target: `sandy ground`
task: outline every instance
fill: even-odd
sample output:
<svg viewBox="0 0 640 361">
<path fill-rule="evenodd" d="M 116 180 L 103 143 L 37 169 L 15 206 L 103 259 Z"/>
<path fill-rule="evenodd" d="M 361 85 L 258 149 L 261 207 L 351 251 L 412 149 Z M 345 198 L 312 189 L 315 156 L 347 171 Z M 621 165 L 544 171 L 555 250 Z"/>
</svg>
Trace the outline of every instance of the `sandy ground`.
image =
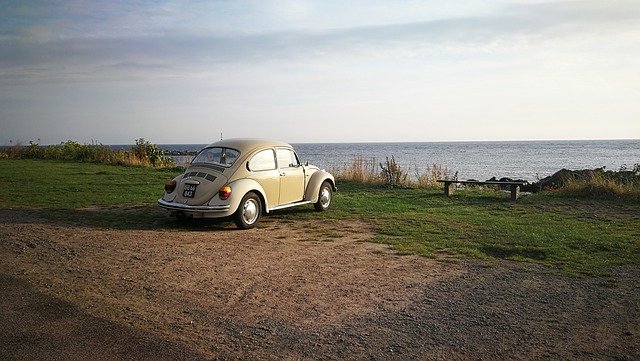
<svg viewBox="0 0 640 361">
<path fill-rule="evenodd" d="M 24 209 L 0 209 L 0 360 L 65 359 L 453 359 L 640 359 L 640 272 L 637 267 L 617 268 L 613 283 L 594 278 L 563 277 L 548 267 L 513 262 L 447 261 L 394 254 L 387 246 L 365 242 L 373 235 L 366 223 L 343 221 L 328 223 L 288 220 L 275 216 L 264 218 L 259 228 L 241 232 L 226 223 L 197 223 L 186 227 L 169 222 L 158 229 L 103 229 L 83 224 L 81 219 L 74 223 L 45 220 Z"/>
</svg>

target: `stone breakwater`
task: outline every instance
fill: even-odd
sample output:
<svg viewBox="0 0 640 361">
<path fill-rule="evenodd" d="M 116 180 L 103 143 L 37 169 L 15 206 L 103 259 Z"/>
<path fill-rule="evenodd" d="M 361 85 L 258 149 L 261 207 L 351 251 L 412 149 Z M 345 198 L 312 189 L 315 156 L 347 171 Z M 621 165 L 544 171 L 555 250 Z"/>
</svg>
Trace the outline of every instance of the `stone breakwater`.
<svg viewBox="0 0 640 361">
<path fill-rule="evenodd" d="M 510 182 L 517 181 L 527 183 L 521 187 L 521 191 L 530 192 L 537 192 L 550 189 L 558 189 L 566 186 L 568 182 L 575 181 L 588 181 L 596 179 L 605 179 L 630 184 L 634 184 L 640 186 L 640 165 L 636 164 L 632 170 L 623 169 L 618 171 L 608 171 L 603 168 L 576 170 L 561 169 L 552 175 L 531 183 L 521 179 L 514 179 L 506 177 L 500 178 L 492 177 L 486 181 Z"/>
</svg>

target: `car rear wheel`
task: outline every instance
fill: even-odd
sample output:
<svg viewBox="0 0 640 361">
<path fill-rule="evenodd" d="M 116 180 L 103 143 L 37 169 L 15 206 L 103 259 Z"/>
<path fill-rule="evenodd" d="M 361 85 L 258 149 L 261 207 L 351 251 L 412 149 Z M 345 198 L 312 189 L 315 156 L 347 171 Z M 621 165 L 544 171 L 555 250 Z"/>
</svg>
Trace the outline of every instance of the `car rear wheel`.
<svg viewBox="0 0 640 361">
<path fill-rule="evenodd" d="M 321 186 L 319 192 L 318 201 L 313 205 L 317 211 L 325 211 L 330 207 L 332 200 L 333 189 L 331 185 L 328 181 L 324 181 Z"/>
<path fill-rule="evenodd" d="M 240 203 L 238 208 L 234 216 L 234 222 L 238 228 L 243 229 L 249 229 L 254 227 L 258 222 L 261 215 L 262 207 L 260 198 L 257 194 L 250 192 L 245 195 Z"/>
</svg>

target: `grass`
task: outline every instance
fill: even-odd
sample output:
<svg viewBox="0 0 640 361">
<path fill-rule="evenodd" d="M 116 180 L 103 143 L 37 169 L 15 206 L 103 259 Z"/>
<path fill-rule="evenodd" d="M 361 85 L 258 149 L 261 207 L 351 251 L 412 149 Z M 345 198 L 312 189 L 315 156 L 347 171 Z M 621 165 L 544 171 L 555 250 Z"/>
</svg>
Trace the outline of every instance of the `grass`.
<svg viewBox="0 0 640 361">
<path fill-rule="evenodd" d="M 458 175 L 457 172 L 452 172 L 447 168 L 437 164 L 433 164 L 432 167 L 425 172 L 421 172 L 415 166 L 413 177 L 410 177 L 408 171 L 399 166 L 396 162 L 394 157 L 386 157 L 385 162 L 378 163 L 375 158 L 366 158 L 361 155 L 357 155 L 352 162 L 347 164 L 341 169 L 334 169 L 331 171 L 338 180 L 343 181 L 372 185 L 383 185 L 390 188 L 437 188 L 439 185 L 436 180 L 443 179 L 457 179 Z"/>
<path fill-rule="evenodd" d="M 161 197 L 165 181 L 176 175 L 176 170 L 83 163 L 25 159 L 0 159 L 0 186 L 3 190 L 0 194 L 0 203 L 7 205 L 28 206 L 50 208 L 75 208 L 95 206 L 134 205 L 144 204 Z"/>
<path fill-rule="evenodd" d="M 622 198 L 606 199 L 573 198 L 561 193 L 540 193 L 522 197 L 515 204 L 502 192 L 483 189 L 459 190 L 452 199 L 445 197 L 439 189 L 392 189 L 377 185 L 365 185 L 354 182 L 340 182 L 330 212 L 317 213 L 305 208 L 296 208 L 280 211 L 271 216 L 289 224 L 304 224 L 304 219 L 355 220 L 369 223 L 376 233 L 372 241 L 389 244 L 400 254 L 418 254 L 439 259 L 477 258 L 489 261 L 507 259 L 545 264 L 569 274 L 606 275 L 615 265 L 640 265 L 640 206 L 637 201 Z M 48 217 L 82 222 L 99 227 L 120 227 L 126 229 L 138 227 L 177 227 L 217 229 L 206 225 L 176 226 L 154 205 L 162 193 L 164 182 L 179 173 L 175 170 L 38 160 L 0 159 L 0 203 L 5 207 L 32 207 Z M 329 240 L 339 236 L 333 233 L 323 235 Z"/>
<path fill-rule="evenodd" d="M 525 196 L 516 203 L 512 202 L 507 195 L 498 191 L 475 189 L 458 191 L 453 198 L 444 197 L 441 190 L 409 189 L 394 189 L 343 182 L 339 186 L 341 191 L 336 193 L 335 208 L 324 216 L 331 219 L 343 219 L 356 218 L 372 224 L 377 234 L 372 241 L 389 244 L 401 254 L 418 254 L 435 258 L 478 258 L 487 260 L 506 259 L 539 263 L 551 265 L 568 274 L 607 275 L 612 265 L 640 265 L 640 206 L 634 201 L 612 200 L 572 199 L 565 195 L 545 193 Z"/>
<path fill-rule="evenodd" d="M 604 172 L 593 172 L 584 179 L 571 179 L 567 180 L 566 185 L 561 189 L 561 193 L 570 197 L 587 198 L 616 199 L 630 199 L 640 201 L 640 185 L 638 175 L 640 171 L 632 172 L 636 176 L 631 176 L 621 179 L 625 172 L 609 172 L 614 176 L 609 176 Z M 617 175 L 619 177 L 612 177 Z"/>
</svg>

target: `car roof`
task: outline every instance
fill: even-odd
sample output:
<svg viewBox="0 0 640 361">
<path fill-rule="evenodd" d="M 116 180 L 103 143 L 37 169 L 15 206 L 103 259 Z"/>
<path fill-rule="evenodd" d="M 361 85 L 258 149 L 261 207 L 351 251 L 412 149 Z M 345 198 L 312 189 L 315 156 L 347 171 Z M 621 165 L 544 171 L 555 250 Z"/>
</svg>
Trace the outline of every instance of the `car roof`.
<svg viewBox="0 0 640 361">
<path fill-rule="evenodd" d="M 290 144 L 280 141 L 263 139 L 235 138 L 233 139 L 229 139 L 221 140 L 217 142 L 207 145 L 207 147 L 223 147 L 235 149 L 241 152 L 250 152 L 258 148 L 273 147 L 284 147 L 293 148 Z"/>
</svg>

